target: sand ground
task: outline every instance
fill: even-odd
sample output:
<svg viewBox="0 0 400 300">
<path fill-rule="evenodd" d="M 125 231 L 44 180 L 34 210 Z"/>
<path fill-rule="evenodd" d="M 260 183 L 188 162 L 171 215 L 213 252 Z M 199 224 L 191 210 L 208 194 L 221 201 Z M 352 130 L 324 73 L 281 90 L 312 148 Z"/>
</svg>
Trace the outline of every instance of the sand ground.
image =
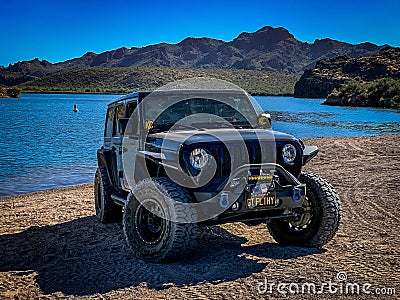
<svg viewBox="0 0 400 300">
<path fill-rule="evenodd" d="M 94 213 L 92 184 L 57 189 L 0 200 L 0 299 L 57 298 L 150 299 L 239 299 L 280 297 L 291 298 L 312 298 L 312 295 L 282 295 L 275 289 L 279 283 L 291 284 L 292 291 L 306 283 L 314 283 L 319 290 L 323 283 L 337 283 L 337 290 L 334 295 L 325 288 L 319 298 L 347 297 L 344 283 L 372 284 L 364 287 L 369 294 L 352 295 L 351 299 L 391 298 L 400 299 L 400 160 L 400 135 L 307 140 L 307 144 L 314 144 L 320 147 L 320 154 L 306 166 L 305 171 L 318 173 L 328 179 L 335 187 L 342 201 L 343 217 L 341 226 L 335 238 L 321 250 L 279 246 L 270 237 L 264 225 L 249 227 L 241 223 L 206 228 L 199 247 L 190 257 L 172 264 L 163 265 L 149 264 L 139 261 L 133 257 L 124 240 L 121 224 L 104 225 L 97 222 Z M 269 284 L 275 284 L 271 294 L 269 289 L 263 294 L 259 294 L 258 288 L 264 288 L 265 281 Z M 397 294 L 390 296 L 377 295 L 377 292 L 393 292 L 393 288 Z M 289 292 L 287 285 L 282 291 Z"/>
</svg>

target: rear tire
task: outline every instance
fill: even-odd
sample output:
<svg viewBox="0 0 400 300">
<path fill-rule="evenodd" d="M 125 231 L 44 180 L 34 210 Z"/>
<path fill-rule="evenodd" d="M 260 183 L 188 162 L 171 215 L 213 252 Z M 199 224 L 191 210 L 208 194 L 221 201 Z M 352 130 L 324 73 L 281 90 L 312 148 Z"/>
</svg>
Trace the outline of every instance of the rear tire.
<svg viewBox="0 0 400 300">
<path fill-rule="evenodd" d="M 297 221 L 274 220 L 268 224 L 268 229 L 273 238 L 280 244 L 284 245 L 317 248 L 321 247 L 330 241 L 334 236 L 338 229 L 341 218 L 341 206 L 339 198 L 335 190 L 325 179 L 318 175 L 310 173 L 300 173 L 299 181 L 306 184 L 306 199 L 303 204 L 304 211 L 301 217 Z"/>
<path fill-rule="evenodd" d="M 116 204 L 111 197 L 111 196 L 115 191 L 110 182 L 107 171 L 105 167 L 99 167 L 96 172 L 95 176 L 94 189 L 95 202 L 96 216 L 100 222 L 105 223 L 120 222 L 122 218 L 122 207 Z"/>
<path fill-rule="evenodd" d="M 156 263 L 162 263 L 174 261 L 186 255 L 192 250 L 195 245 L 198 233 L 198 225 L 194 222 L 197 218 L 196 212 L 190 207 L 183 204 L 192 202 L 192 197 L 188 191 L 167 178 L 143 179 L 128 196 L 127 202 L 124 209 L 123 223 L 124 227 L 124 233 L 128 244 L 133 251 L 136 257 L 147 262 Z"/>
</svg>

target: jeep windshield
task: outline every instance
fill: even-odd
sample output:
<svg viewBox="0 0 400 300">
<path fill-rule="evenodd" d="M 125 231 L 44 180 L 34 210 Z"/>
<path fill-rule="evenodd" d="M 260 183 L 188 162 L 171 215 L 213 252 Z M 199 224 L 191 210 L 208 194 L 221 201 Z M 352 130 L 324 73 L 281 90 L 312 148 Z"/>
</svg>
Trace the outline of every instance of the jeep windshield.
<svg viewBox="0 0 400 300">
<path fill-rule="evenodd" d="M 219 95 L 218 99 L 204 98 L 191 98 L 179 100 L 160 97 L 146 102 L 144 106 L 144 119 L 147 124 L 152 124 L 146 127 L 152 131 L 181 130 L 195 130 L 203 128 L 253 128 L 257 122 L 257 114 L 247 96 L 241 95 L 228 96 L 222 97 Z"/>
</svg>

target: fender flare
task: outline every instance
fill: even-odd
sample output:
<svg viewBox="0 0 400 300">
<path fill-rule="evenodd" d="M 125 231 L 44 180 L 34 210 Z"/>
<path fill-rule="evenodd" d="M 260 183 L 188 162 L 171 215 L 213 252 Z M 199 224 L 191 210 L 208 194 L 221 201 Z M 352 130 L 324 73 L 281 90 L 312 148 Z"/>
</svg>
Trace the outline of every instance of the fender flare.
<svg viewBox="0 0 400 300">
<path fill-rule="evenodd" d="M 101 167 L 105 167 L 107 171 L 107 173 L 109 180 L 115 188 L 115 181 L 112 175 L 111 154 L 111 150 L 99 149 L 97 151 L 97 156 L 98 166 Z"/>
</svg>

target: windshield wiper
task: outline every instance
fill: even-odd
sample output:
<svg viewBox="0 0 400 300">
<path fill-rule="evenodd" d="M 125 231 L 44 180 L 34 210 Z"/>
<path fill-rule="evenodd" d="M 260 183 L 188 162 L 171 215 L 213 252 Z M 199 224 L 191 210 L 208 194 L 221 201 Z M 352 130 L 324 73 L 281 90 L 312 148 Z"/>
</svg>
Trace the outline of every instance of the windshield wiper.
<svg viewBox="0 0 400 300">
<path fill-rule="evenodd" d="M 235 124 L 232 125 L 236 128 L 243 129 L 253 128 L 252 125 L 246 122 L 239 122 Z"/>
<path fill-rule="evenodd" d="M 184 129 L 199 130 L 200 128 L 191 125 L 185 124 L 178 124 L 166 123 L 164 124 L 160 124 L 156 126 L 156 127 L 151 130 L 154 132 L 162 132 L 172 130 L 180 130 Z"/>
<path fill-rule="evenodd" d="M 186 129 L 199 130 L 199 128 L 191 125 L 185 124 L 174 124 L 170 127 L 170 131 L 172 128 L 173 130 Z"/>
<path fill-rule="evenodd" d="M 198 131 L 204 130 L 207 128 L 241 128 L 239 129 L 246 128 L 251 128 L 251 125 L 247 123 L 243 124 L 245 122 L 240 122 L 237 124 L 230 123 L 226 122 L 220 122 L 216 121 L 218 122 L 204 122 L 192 123 L 191 125 L 187 124 L 174 124 L 170 123 L 160 124 L 150 130 L 155 133 L 158 132 L 164 132 L 172 130 L 172 131 L 179 130 L 189 129 L 192 130 L 200 130 Z"/>
<path fill-rule="evenodd" d="M 196 123 L 192 123 L 193 126 L 195 124 L 202 127 L 211 128 L 237 128 L 241 129 L 246 128 L 252 128 L 252 126 L 247 122 L 232 122 L 234 123 L 229 122 L 217 121 L 214 121 L 210 122 L 206 122 Z"/>
<path fill-rule="evenodd" d="M 157 128 L 153 128 L 149 130 L 149 132 L 154 133 L 165 132 L 169 130 L 168 128 L 164 128 L 156 127 Z"/>
</svg>

